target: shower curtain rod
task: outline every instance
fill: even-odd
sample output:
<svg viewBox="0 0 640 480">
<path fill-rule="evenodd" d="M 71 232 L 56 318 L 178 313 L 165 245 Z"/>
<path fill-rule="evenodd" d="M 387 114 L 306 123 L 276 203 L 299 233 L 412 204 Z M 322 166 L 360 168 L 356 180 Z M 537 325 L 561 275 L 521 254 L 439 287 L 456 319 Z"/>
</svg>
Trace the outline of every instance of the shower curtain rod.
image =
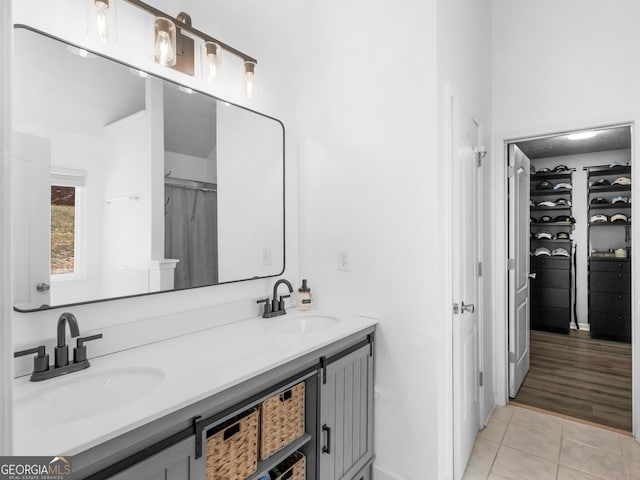
<svg viewBox="0 0 640 480">
<path fill-rule="evenodd" d="M 204 191 L 217 192 L 217 184 L 213 183 L 184 179 L 172 177 L 165 177 L 165 185 L 185 188 L 202 190 Z"/>
</svg>

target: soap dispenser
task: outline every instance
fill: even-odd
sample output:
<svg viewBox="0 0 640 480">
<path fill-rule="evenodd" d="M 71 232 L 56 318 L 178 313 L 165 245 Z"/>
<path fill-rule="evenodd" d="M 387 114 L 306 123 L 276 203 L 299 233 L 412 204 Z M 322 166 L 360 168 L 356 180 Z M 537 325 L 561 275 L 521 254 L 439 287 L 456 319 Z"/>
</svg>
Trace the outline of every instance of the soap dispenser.
<svg viewBox="0 0 640 480">
<path fill-rule="evenodd" d="M 307 280 L 303 278 L 301 287 L 298 289 L 297 300 L 297 306 L 298 310 L 303 311 L 309 310 L 312 299 L 311 289 L 308 287 Z"/>
</svg>

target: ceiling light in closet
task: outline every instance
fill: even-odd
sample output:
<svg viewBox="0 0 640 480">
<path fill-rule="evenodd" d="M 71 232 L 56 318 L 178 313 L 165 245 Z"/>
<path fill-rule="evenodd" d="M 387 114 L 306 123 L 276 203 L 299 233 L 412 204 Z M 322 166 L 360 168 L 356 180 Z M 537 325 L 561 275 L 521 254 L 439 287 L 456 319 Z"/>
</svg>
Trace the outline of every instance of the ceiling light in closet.
<svg viewBox="0 0 640 480">
<path fill-rule="evenodd" d="M 568 135 L 567 138 L 570 140 L 581 140 L 595 137 L 596 136 L 598 132 L 594 131 L 585 131 L 587 132 L 582 132 Z"/>
</svg>

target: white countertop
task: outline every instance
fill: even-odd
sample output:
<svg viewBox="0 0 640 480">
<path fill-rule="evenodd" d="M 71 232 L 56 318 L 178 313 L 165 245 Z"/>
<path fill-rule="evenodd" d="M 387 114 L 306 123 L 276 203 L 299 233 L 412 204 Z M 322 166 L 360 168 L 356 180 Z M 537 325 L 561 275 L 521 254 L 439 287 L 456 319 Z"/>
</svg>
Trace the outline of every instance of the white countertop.
<svg viewBox="0 0 640 480">
<path fill-rule="evenodd" d="M 342 315 L 312 310 L 308 312 L 296 312 L 272 319 L 252 318 L 93 359 L 89 369 L 41 382 L 30 382 L 28 376 L 14 380 L 14 455 L 74 455 L 215 394 L 302 356 L 376 324 L 374 319 L 352 315 Z M 111 410 L 74 421 L 48 425 L 33 421 L 33 417 L 52 408 L 52 400 L 45 391 L 71 383 L 86 381 L 101 375 L 107 379 L 109 372 L 129 369 L 155 371 L 164 377 L 158 384 L 136 399 Z M 289 333 L 273 327 L 282 318 L 328 316 L 341 320 L 328 328 L 302 333 Z M 91 342 L 86 345 L 90 354 Z"/>
</svg>

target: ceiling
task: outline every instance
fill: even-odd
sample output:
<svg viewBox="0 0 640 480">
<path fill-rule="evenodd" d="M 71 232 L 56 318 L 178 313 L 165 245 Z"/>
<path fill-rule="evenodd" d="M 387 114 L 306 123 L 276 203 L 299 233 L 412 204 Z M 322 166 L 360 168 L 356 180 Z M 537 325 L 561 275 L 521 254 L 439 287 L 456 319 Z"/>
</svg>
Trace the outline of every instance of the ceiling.
<svg viewBox="0 0 640 480">
<path fill-rule="evenodd" d="M 579 140 L 571 140 L 567 138 L 569 134 L 551 136 L 527 141 L 517 142 L 516 145 L 531 159 L 571 155 L 631 148 L 631 133 L 629 125 L 622 127 L 616 127 L 594 130 L 597 134 L 591 138 Z"/>
</svg>

